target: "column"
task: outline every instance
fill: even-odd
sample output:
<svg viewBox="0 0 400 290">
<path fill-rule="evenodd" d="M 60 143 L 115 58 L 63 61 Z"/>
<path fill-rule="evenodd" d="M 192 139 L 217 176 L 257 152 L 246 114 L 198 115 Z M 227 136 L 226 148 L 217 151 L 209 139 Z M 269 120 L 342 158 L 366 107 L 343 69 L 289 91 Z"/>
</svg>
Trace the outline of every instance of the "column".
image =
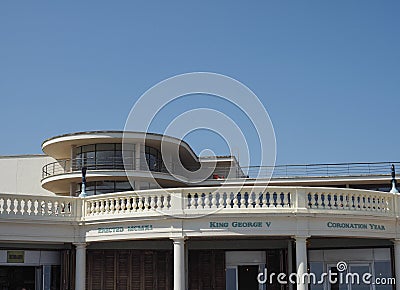
<svg viewBox="0 0 400 290">
<path fill-rule="evenodd" d="M 396 286 L 396 290 L 400 290 L 400 239 L 397 239 L 393 241 L 394 245 L 394 254 L 395 274 Z"/>
<path fill-rule="evenodd" d="M 174 238 L 173 241 L 174 269 L 174 282 L 173 289 L 176 290 L 184 290 L 185 288 L 185 242 L 183 237 L 179 238 Z"/>
<path fill-rule="evenodd" d="M 297 286 L 297 290 L 304 290 L 308 289 L 307 280 L 303 284 L 303 280 L 302 278 L 304 273 L 307 273 L 307 249 L 306 245 L 307 237 L 303 237 L 297 236 L 295 237 L 296 249 L 296 264 L 298 277 Z"/>
<path fill-rule="evenodd" d="M 75 277 L 75 290 L 85 290 L 86 274 L 86 243 L 77 243 L 75 244 L 76 248 L 76 266 L 75 272 L 76 270 Z"/>
</svg>

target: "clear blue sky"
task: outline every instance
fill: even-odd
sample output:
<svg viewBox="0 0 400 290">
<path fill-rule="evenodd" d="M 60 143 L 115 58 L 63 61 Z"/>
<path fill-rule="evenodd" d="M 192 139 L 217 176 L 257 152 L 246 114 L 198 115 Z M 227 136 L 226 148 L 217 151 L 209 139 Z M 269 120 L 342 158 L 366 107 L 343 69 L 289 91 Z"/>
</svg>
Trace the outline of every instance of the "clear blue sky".
<svg viewBox="0 0 400 290">
<path fill-rule="evenodd" d="M 386 0 L 288 1 L 195 1 L 0 1 L 0 93 L 1 155 L 41 153 L 40 145 L 45 138 L 64 133 L 87 130 L 123 129 L 124 123 L 131 107 L 137 98 L 153 85 L 166 78 L 181 73 L 197 71 L 209 71 L 228 75 L 247 85 L 259 96 L 269 113 L 276 131 L 278 164 L 400 160 L 400 135 L 398 129 L 400 122 L 400 2 Z M 197 151 L 213 142 L 205 138 L 193 137 L 188 140 Z M 223 154 L 224 148 L 216 141 L 216 151 Z"/>
</svg>

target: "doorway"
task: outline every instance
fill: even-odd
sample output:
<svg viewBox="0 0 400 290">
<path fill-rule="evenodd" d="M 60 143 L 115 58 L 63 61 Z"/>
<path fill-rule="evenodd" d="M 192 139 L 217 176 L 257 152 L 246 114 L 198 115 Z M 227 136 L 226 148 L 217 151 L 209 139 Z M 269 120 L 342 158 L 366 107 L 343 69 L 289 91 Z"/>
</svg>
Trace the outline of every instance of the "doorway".
<svg viewBox="0 0 400 290">
<path fill-rule="evenodd" d="M 0 266 L 0 290 L 21 290 L 23 287 L 27 290 L 35 290 L 35 275 L 36 271 L 34 266 Z"/>
<path fill-rule="evenodd" d="M 259 284 L 257 278 L 258 273 L 259 275 L 259 266 L 257 265 L 239 265 L 238 268 L 238 290 L 259 290 Z"/>
</svg>

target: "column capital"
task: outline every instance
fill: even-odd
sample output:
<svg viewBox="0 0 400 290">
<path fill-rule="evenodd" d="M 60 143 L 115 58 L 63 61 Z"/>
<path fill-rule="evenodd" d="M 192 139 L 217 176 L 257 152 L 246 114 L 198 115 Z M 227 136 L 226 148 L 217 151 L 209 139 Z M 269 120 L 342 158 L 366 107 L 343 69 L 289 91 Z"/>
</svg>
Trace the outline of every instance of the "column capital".
<svg viewBox="0 0 400 290">
<path fill-rule="evenodd" d="M 391 240 L 392 241 L 394 245 L 396 245 L 400 246 L 400 238 L 396 238 Z"/>
<path fill-rule="evenodd" d="M 76 242 L 78 243 L 74 243 L 72 244 L 76 246 L 76 248 L 86 248 L 88 244 L 89 243 L 81 242 Z"/>
<path fill-rule="evenodd" d="M 293 239 L 296 241 L 305 241 L 311 237 L 312 236 L 306 235 L 297 235 L 293 236 Z"/>
<path fill-rule="evenodd" d="M 188 238 L 186 237 L 173 237 L 169 238 L 174 242 L 172 243 L 184 243 L 186 239 L 187 240 Z"/>
</svg>

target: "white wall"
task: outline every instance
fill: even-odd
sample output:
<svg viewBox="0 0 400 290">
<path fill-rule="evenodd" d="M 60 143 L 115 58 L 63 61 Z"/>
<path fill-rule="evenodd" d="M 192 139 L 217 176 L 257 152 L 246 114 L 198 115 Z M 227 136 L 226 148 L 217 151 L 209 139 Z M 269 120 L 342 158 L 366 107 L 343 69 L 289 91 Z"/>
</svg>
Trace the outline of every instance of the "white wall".
<svg viewBox="0 0 400 290">
<path fill-rule="evenodd" d="M 0 193 L 27 194 L 31 194 L 54 195 L 51 192 L 46 190 L 41 187 L 42 169 L 44 165 L 55 161 L 54 159 L 45 155 L 24 155 L 20 156 L 0 156 Z"/>
</svg>

